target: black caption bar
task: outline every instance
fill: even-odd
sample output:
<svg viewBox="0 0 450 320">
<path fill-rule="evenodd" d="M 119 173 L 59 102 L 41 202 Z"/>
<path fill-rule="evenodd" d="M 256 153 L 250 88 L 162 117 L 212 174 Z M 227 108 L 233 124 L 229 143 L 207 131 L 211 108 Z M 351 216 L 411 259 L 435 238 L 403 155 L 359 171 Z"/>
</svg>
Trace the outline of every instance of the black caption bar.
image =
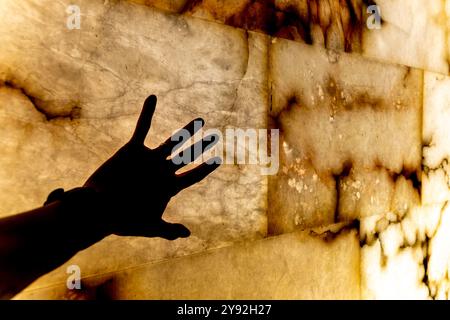
<svg viewBox="0 0 450 320">
<path fill-rule="evenodd" d="M 417 317 L 423 314 L 430 318 L 433 312 L 444 312 L 448 314 L 449 302 L 416 301 L 303 301 L 242 300 L 238 301 L 230 300 L 216 300 L 212 301 L 198 300 L 192 300 L 178 301 L 173 301 L 0 301 L 0 319 L 10 319 L 6 315 L 14 315 L 14 319 L 20 319 L 22 315 L 32 316 L 43 315 L 47 319 L 54 315 L 58 319 L 65 319 L 66 315 L 73 319 L 93 319 L 98 315 L 99 319 L 109 318 L 130 320 L 135 319 L 176 319 L 183 320 L 196 319 L 292 319 L 307 319 L 314 317 L 321 319 L 328 317 L 350 319 L 354 318 L 360 320 L 368 315 L 381 317 L 387 312 L 393 316 L 398 314 L 405 318 L 408 314 Z"/>
</svg>

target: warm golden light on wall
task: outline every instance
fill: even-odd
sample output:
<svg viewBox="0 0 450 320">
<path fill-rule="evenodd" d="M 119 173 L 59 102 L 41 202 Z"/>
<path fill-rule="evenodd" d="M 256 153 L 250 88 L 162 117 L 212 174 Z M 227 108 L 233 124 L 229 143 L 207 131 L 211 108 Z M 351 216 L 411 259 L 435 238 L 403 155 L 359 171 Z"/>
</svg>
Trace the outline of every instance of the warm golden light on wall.
<svg viewBox="0 0 450 320">
<path fill-rule="evenodd" d="M 280 166 L 277 175 L 263 176 L 256 165 L 223 165 L 211 178 L 179 194 L 168 206 L 166 216 L 190 227 L 192 237 L 171 242 L 160 239 L 110 237 L 73 257 L 67 264 L 38 280 L 16 298 L 94 298 L 99 286 L 110 298 L 203 298 L 402 299 L 450 298 L 450 111 L 449 42 L 450 0 L 375 1 L 381 8 L 383 23 L 379 31 L 366 28 L 367 13 L 363 1 L 238 1 L 164 1 L 77 1 L 81 12 L 80 29 L 67 29 L 69 0 L 0 0 L 0 218 L 41 205 L 50 191 L 58 187 L 71 188 L 78 186 L 130 136 L 144 98 L 155 93 L 162 108 L 157 109 L 150 135 L 160 140 L 147 142 L 154 147 L 174 131 L 198 115 L 206 119 L 207 128 L 263 128 L 280 130 Z M 66 266 L 72 264 L 80 265 L 86 290 L 78 293 L 68 292 L 65 286 Z M 266 28 L 273 15 L 282 18 L 278 29 Z"/>
</svg>

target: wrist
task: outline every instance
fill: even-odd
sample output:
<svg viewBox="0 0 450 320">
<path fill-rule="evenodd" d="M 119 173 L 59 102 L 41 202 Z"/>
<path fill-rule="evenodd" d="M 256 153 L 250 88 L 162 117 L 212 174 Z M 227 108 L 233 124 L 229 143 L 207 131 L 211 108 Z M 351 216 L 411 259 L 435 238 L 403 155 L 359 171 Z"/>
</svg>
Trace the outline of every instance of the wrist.
<svg viewBox="0 0 450 320">
<path fill-rule="evenodd" d="M 89 187 L 79 187 L 66 191 L 61 188 L 55 190 L 50 193 L 44 205 L 57 205 L 62 225 L 61 231 L 65 234 L 61 235 L 70 242 L 82 244 L 86 247 L 104 238 L 112 233 L 111 213 L 108 204 L 104 195 L 93 188 Z"/>
</svg>

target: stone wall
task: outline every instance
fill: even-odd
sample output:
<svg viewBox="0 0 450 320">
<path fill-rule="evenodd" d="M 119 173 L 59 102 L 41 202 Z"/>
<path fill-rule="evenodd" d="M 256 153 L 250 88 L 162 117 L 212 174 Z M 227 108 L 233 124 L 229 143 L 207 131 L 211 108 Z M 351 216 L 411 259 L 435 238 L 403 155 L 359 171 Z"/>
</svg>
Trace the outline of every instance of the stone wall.
<svg viewBox="0 0 450 320">
<path fill-rule="evenodd" d="M 81 10 L 81 29 L 68 30 L 66 24 L 69 1 L 31 0 L 16 1 L 0 0 L 0 216 L 6 216 L 41 205 L 50 191 L 58 187 L 71 188 L 81 185 L 91 172 L 128 140 L 146 95 L 157 94 L 158 105 L 147 146 L 156 146 L 179 127 L 198 116 L 205 118 L 208 128 L 263 128 L 280 130 L 280 166 L 276 175 L 260 175 L 260 165 L 224 165 L 202 182 L 184 191 L 171 201 L 165 213 L 166 220 L 184 223 L 192 232 L 191 238 L 172 241 L 111 236 L 72 258 L 69 262 L 27 287 L 17 298 L 51 298 L 74 299 L 107 298 L 231 298 L 342 299 L 411 298 L 448 298 L 450 258 L 450 181 L 448 123 L 450 119 L 450 85 L 447 42 L 450 1 L 376 1 L 382 16 L 381 29 L 367 29 L 369 1 L 301 0 L 98 1 L 76 0 Z M 67 265 L 80 265 L 83 278 L 83 291 L 66 290 Z"/>
</svg>

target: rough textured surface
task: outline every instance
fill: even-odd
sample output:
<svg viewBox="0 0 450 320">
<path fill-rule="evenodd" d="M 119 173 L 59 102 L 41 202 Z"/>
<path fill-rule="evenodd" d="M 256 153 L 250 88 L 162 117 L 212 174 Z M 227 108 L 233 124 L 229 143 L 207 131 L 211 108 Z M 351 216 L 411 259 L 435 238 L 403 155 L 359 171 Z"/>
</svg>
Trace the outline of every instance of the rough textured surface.
<svg viewBox="0 0 450 320">
<path fill-rule="evenodd" d="M 64 284 L 45 289 L 25 291 L 15 298 L 22 299 L 50 299 L 55 298 L 78 299 L 94 298 L 145 299 L 359 299 L 359 244 L 356 232 L 343 230 L 332 236 L 303 232 L 299 232 L 257 241 L 244 243 L 191 256 L 156 264 L 147 265 L 100 277 L 85 279 L 82 284 L 85 289 L 80 292 L 67 291 Z"/>
<path fill-rule="evenodd" d="M 403 212 L 420 202 L 420 193 L 422 94 L 422 72 L 411 68 L 382 64 L 364 59 L 357 55 L 340 54 L 286 40 L 277 40 L 272 46 L 270 51 L 272 102 L 270 113 L 273 126 L 281 130 L 280 170 L 277 176 L 271 176 L 269 180 L 269 231 L 276 234 L 285 232 L 297 227 L 307 227 L 354 219 L 364 216 L 392 211 Z"/>
<path fill-rule="evenodd" d="M 267 36 L 195 19 L 168 15 L 149 8 L 124 2 L 105 4 L 101 1 L 79 1 L 85 13 L 81 30 L 67 30 L 66 25 L 66 8 L 70 1 L 0 1 L 0 137 L 0 216 L 17 213 L 42 204 L 51 190 L 57 187 L 70 188 L 81 185 L 90 174 L 118 148 L 129 139 L 145 97 L 153 92 L 160 98 L 147 144 L 154 147 L 166 139 L 173 131 L 199 115 L 204 117 L 209 128 L 266 128 L 267 82 L 264 68 L 267 57 Z M 181 193 L 169 205 L 165 214 L 166 219 L 186 224 L 194 234 L 189 238 L 172 242 L 156 239 L 111 237 L 74 257 L 69 263 L 79 264 L 85 275 L 114 270 L 121 267 L 183 255 L 229 244 L 237 240 L 261 238 L 266 235 L 266 205 L 267 183 L 258 166 L 224 165 L 205 181 Z M 64 267 L 45 277 L 44 283 L 67 277 Z"/>
</svg>

